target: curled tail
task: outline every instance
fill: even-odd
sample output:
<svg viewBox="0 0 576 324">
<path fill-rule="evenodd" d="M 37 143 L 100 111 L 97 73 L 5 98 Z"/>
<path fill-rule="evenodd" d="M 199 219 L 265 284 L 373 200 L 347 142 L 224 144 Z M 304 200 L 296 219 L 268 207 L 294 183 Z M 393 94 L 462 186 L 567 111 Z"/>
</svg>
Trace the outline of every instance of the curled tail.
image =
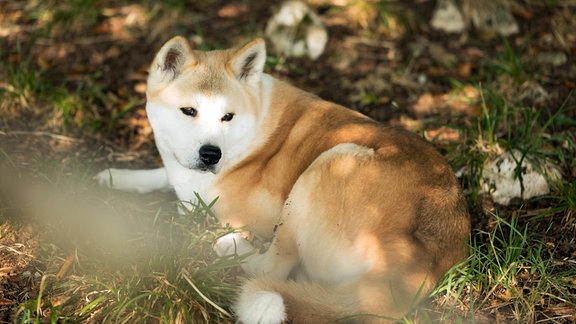
<svg viewBox="0 0 576 324">
<path fill-rule="evenodd" d="M 281 281 L 265 278 L 258 278 L 247 281 L 244 285 L 235 306 L 239 321 L 245 324 L 264 324 L 281 323 L 289 318 L 295 323 L 321 323 L 333 322 L 340 317 L 342 313 L 347 313 L 345 295 L 335 291 L 330 291 L 325 287 L 318 284 L 302 281 Z"/>
<path fill-rule="evenodd" d="M 282 281 L 266 278 L 256 278 L 248 281 L 243 285 L 240 295 L 235 305 L 235 310 L 240 322 L 246 324 L 262 324 L 283 323 L 289 319 L 292 323 L 333 323 L 337 321 L 341 323 L 377 323 L 393 321 L 394 317 L 370 316 L 370 308 L 378 309 L 380 314 L 384 308 L 388 308 L 387 316 L 400 316 L 406 310 L 389 308 L 390 301 L 382 300 L 382 294 L 378 299 L 369 301 L 373 307 L 367 307 L 359 303 L 358 286 L 354 284 L 343 286 L 330 286 L 304 281 Z"/>
</svg>

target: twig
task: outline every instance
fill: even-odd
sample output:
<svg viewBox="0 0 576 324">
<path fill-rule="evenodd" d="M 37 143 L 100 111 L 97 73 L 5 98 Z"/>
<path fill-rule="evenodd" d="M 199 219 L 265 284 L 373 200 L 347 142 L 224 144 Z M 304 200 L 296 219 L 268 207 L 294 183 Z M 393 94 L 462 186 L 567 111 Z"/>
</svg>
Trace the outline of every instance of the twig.
<svg viewBox="0 0 576 324">
<path fill-rule="evenodd" d="M 32 255 L 22 252 L 19 251 L 11 247 L 3 245 L 0 245 L 0 249 L 6 249 L 10 251 L 19 255 L 24 255 L 29 257 L 33 257 Z M 22 244 L 21 246 L 23 246 Z"/>
<path fill-rule="evenodd" d="M 62 141 L 75 142 L 81 143 L 85 140 L 81 139 L 73 138 L 68 136 L 41 131 L 12 131 L 8 132 L 0 131 L 0 135 L 9 136 L 45 136 L 54 138 Z"/>
</svg>

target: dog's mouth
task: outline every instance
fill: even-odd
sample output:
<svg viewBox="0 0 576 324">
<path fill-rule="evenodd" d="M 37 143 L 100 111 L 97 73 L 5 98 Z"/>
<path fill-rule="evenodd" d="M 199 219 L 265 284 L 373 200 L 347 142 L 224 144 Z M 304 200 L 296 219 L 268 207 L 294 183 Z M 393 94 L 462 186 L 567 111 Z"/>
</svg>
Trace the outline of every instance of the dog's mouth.
<svg viewBox="0 0 576 324">
<path fill-rule="evenodd" d="M 209 173 L 216 174 L 218 173 L 220 168 L 219 169 L 218 164 L 212 164 L 214 165 L 207 164 L 201 161 L 196 161 L 195 163 L 186 165 L 184 164 L 182 165 L 192 170 L 194 170 L 203 173 Z"/>
<path fill-rule="evenodd" d="M 192 163 L 183 163 L 174 153 L 174 156 L 179 164 L 188 169 L 198 171 L 202 173 L 206 173 L 211 172 L 209 173 L 217 174 L 219 171 L 218 164 L 209 165 L 201 161 L 196 161 Z"/>
<path fill-rule="evenodd" d="M 217 169 L 214 165 L 206 166 L 208 165 L 203 165 L 191 169 L 194 169 L 203 173 L 211 172 L 211 173 L 215 174 L 219 171 Z"/>
</svg>

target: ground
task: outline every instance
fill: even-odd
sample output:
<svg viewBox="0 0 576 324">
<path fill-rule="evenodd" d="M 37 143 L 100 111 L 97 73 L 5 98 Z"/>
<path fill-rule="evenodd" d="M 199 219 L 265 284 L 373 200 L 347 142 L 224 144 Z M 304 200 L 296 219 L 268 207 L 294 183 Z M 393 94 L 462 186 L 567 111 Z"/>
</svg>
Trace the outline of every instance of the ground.
<svg viewBox="0 0 576 324">
<path fill-rule="evenodd" d="M 209 261 L 186 260 L 174 275 L 159 265 L 185 246 L 166 232 L 197 237 L 216 237 L 204 221 L 175 219 L 164 202 L 175 200 L 168 192 L 138 198 L 128 194 L 114 194 L 91 183 L 91 175 L 108 166 L 132 168 L 153 167 L 161 164 L 144 109 L 147 66 L 162 43 L 177 33 L 188 37 L 197 49 L 213 49 L 239 45 L 261 35 L 274 9 L 270 1 L 230 2 L 215 0 L 196 4 L 175 0 L 168 3 L 84 0 L 35 2 L 0 0 L 0 162 L 0 323 L 24 319 L 69 320 L 168 318 L 183 316 L 210 321 L 203 310 L 214 297 L 226 305 L 226 293 L 215 291 L 208 298 L 184 299 L 204 287 L 212 293 L 209 280 L 197 280 L 203 266 L 222 265 L 209 256 Z M 427 307 L 434 312 L 414 315 L 414 319 L 448 315 L 439 309 L 450 306 L 459 318 L 480 322 L 553 322 L 568 323 L 576 321 L 576 184 L 576 95 L 576 18 L 574 1 L 512 1 L 511 11 L 519 25 L 520 33 L 505 37 L 471 27 L 462 33 L 449 34 L 431 29 L 429 23 L 435 1 L 313 1 L 309 3 L 326 25 L 330 38 L 324 53 L 319 59 L 287 58 L 270 51 L 267 72 L 322 97 L 360 111 L 384 123 L 418 132 L 434 144 L 446 157 L 460 177 L 467 196 L 473 224 L 470 246 L 473 255 L 455 281 L 462 284 L 458 294 L 443 285 Z M 554 163 L 564 175 L 548 195 L 526 201 L 515 200 L 508 206 L 496 205 L 488 194 L 483 193 L 480 169 L 484 160 L 512 148 Z M 144 300 L 163 293 L 168 301 L 182 298 L 189 316 L 171 310 L 148 313 L 137 306 L 136 296 L 144 291 L 151 293 Z M 96 215 L 97 221 L 74 217 L 79 212 Z M 33 203 L 23 198 L 21 192 L 34 193 Z M 73 196 L 76 204 L 68 206 L 62 196 Z M 94 230 L 114 223 L 114 232 Z M 137 290 L 122 303 L 122 291 Z M 118 263 L 137 263 L 128 270 Z M 173 282 L 185 282 L 186 291 Z M 235 279 L 234 269 L 224 274 Z M 38 208 L 48 200 L 50 208 Z M 126 250 L 115 250 L 121 244 Z"/>
</svg>

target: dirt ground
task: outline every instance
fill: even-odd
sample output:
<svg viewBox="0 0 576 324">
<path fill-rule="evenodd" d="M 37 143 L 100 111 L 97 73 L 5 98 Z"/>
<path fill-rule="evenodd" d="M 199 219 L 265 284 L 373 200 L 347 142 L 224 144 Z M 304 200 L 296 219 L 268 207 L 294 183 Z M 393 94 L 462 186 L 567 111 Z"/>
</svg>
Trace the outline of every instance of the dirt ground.
<svg viewBox="0 0 576 324">
<path fill-rule="evenodd" d="M 463 140 L 455 129 L 473 127 L 481 112 L 481 100 L 475 86 L 481 81 L 488 82 L 503 97 L 520 105 L 540 107 L 551 115 L 565 105 L 567 117 L 576 120 L 576 96 L 572 94 L 576 86 L 576 29 L 575 2 L 566 1 L 566 6 L 548 7 L 521 0 L 512 12 L 519 24 L 520 33 L 506 38 L 470 29 L 461 34 L 448 34 L 432 30 L 428 23 L 434 7 L 434 1 L 389 2 L 387 10 L 389 20 L 366 13 L 338 9 L 334 1 L 315 1 L 314 7 L 327 27 L 330 37 L 324 54 L 317 60 L 289 58 L 279 64 L 270 64 L 268 72 L 322 97 L 360 111 L 382 122 L 420 132 L 447 155 L 452 143 Z M 26 1 L 0 0 L 0 20 L 10 21 L 13 29 L 0 29 L 0 60 L 37 68 L 48 82 L 47 91 L 57 91 L 61 85 L 71 93 L 93 89 L 93 97 L 83 99 L 82 104 L 91 103 L 69 116 L 51 113 L 52 104 L 44 101 L 31 102 L 22 109 L 11 111 L 7 106 L 0 116 L 0 147 L 23 174 L 37 169 L 39 160 L 49 160 L 72 168 L 78 156 L 93 156 L 91 167 L 95 170 L 112 165 L 133 168 L 155 166 L 161 163 L 153 143 L 153 135 L 144 110 L 146 70 L 153 55 L 162 43 L 175 34 L 184 34 L 210 48 L 236 45 L 247 40 L 246 34 L 261 34 L 272 10 L 269 1 L 208 1 L 203 4 L 186 3 L 180 14 L 159 11 L 152 25 L 138 19 L 143 6 L 136 3 L 114 6 L 114 2 L 93 2 L 99 13 L 86 30 L 81 16 L 65 24 L 55 25 L 48 34 L 38 35 L 33 32 L 38 21 L 26 12 Z M 37 224 L 26 224 L 26 218 L 15 214 L 0 194 L 0 207 L 5 215 L 17 223 L 0 227 L 0 322 L 9 322 L 14 306 L 26 298 L 37 296 L 41 273 L 53 265 L 42 263 L 43 248 L 39 240 L 42 230 Z M 576 243 L 558 221 L 547 225 L 558 228 L 541 235 L 554 246 L 557 260 L 575 260 Z M 496 207 L 487 197 L 470 205 L 475 230 L 489 230 L 492 220 L 487 212 Z M 498 67 L 489 70 L 490 64 L 503 66 L 514 60 L 520 65 L 527 81 L 517 85 L 511 77 L 498 77 Z M 525 204 L 526 215 L 548 207 L 545 199 Z M 563 170 L 573 182 L 576 175 L 575 166 L 566 164 Z M 576 124 L 566 124 L 561 132 L 576 133 Z M 518 209 L 496 206 L 504 213 L 513 213 Z M 567 57 L 567 61 L 552 61 L 562 53 Z M 455 92 L 455 84 L 464 85 Z"/>
</svg>

